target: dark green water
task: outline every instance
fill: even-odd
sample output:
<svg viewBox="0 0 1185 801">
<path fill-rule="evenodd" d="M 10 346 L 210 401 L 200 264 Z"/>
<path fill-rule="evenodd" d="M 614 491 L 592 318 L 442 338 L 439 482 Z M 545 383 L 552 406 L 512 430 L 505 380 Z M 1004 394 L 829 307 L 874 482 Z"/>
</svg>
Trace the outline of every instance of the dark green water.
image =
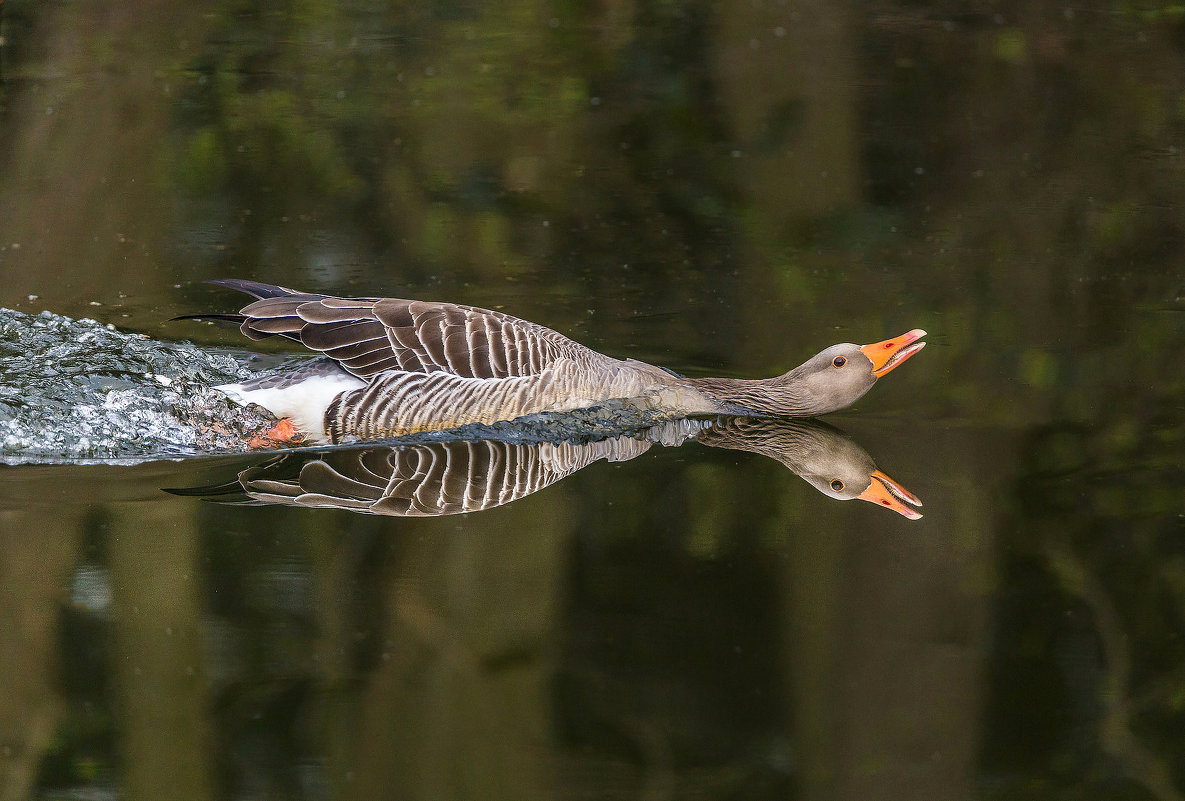
<svg viewBox="0 0 1185 801">
<path fill-rule="evenodd" d="M 228 481 L 252 462 L 248 456 L 117 465 L 24 465 L 0 472 L 0 798 L 421 798 L 1182 799 L 1185 785 L 1185 21 L 1173 4 L 573 3 L 57 3 L 5 0 L 0 18 L 0 307 L 95 319 L 156 340 L 239 347 L 235 331 L 165 319 L 240 302 L 200 280 L 233 275 L 335 294 L 381 294 L 472 303 L 540 322 L 613 356 L 641 358 L 690 375 L 773 376 L 835 341 L 871 342 L 923 327 L 930 345 L 846 412 L 827 418 L 925 505 L 917 522 L 865 503 L 835 502 L 765 455 L 691 443 L 591 465 L 521 500 L 482 512 L 416 520 L 277 506 L 219 506 L 161 491 Z"/>
</svg>

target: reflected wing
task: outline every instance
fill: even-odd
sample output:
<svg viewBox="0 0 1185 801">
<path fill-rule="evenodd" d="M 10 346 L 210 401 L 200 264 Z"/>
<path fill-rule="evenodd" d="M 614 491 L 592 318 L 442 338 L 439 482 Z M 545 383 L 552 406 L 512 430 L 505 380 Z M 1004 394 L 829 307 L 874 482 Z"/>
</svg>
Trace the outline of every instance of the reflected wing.
<svg viewBox="0 0 1185 801">
<path fill-rule="evenodd" d="M 640 455 L 650 447 L 650 441 L 623 437 L 586 444 L 516 443 L 488 441 L 434 443 L 413 446 L 339 450 L 319 455 L 292 453 L 240 472 L 237 489 L 256 503 L 342 509 L 389 516 L 436 516 L 478 511 L 499 506 L 532 494 L 597 460 L 624 461 Z M 209 494 L 189 489 L 182 494 L 206 494 L 216 500 L 227 500 L 227 484 L 211 487 Z"/>
<path fill-rule="evenodd" d="M 449 303 L 383 298 L 340 298 L 296 292 L 281 287 L 242 281 L 224 280 L 212 282 L 252 294 L 259 299 L 240 310 L 242 333 L 254 340 L 281 335 L 333 358 L 354 375 L 365 379 L 387 370 L 415 372 L 441 371 L 470 378 L 499 378 L 537 375 L 560 357 L 585 361 L 604 357 L 550 329 L 498 312 Z"/>
</svg>

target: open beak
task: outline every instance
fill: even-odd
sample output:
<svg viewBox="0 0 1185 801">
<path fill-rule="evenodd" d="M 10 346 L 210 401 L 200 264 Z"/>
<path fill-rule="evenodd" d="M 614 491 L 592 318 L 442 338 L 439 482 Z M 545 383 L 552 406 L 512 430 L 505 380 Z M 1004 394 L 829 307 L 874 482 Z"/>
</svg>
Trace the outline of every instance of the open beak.
<svg viewBox="0 0 1185 801">
<path fill-rule="evenodd" d="M 878 378 L 887 374 L 923 348 L 926 343 L 916 341 L 927 334 L 924 330 L 914 329 L 898 337 L 880 342 L 863 346 L 859 349 L 872 361 L 872 372 Z"/>
<path fill-rule="evenodd" d="M 914 507 L 922 507 L 922 501 L 894 480 L 879 470 L 874 470 L 871 476 L 870 486 L 857 497 L 893 510 L 911 520 L 919 519 L 923 516 Z"/>
</svg>

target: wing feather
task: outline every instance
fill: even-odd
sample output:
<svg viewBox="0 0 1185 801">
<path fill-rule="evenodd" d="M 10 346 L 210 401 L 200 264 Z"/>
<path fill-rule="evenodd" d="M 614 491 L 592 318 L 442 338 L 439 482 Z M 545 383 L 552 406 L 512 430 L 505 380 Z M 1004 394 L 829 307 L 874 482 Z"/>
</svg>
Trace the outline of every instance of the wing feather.
<svg viewBox="0 0 1185 801">
<path fill-rule="evenodd" d="M 382 324 L 374 320 L 356 318 L 351 320 L 314 324 L 306 324 L 300 329 L 301 342 L 311 349 L 328 353 L 335 349 L 350 346 L 362 341 L 386 338 L 386 332 Z"/>
<path fill-rule="evenodd" d="M 301 325 L 299 318 L 292 316 L 268 316 L 270 317 L 251 318 L 250 328 L 265 335 L 288 334 L 299 332 Z"/>
<path fill-rule="evenodd" d="M 297 313 L 303 321 L 310 323 L 326 323 L 347 321 L 358 319 L 359 314 L 368 315 L 374 305 L 374 301 L 368 300 L 357 300 L 333 298 L 326 298 L 318 302 L 304 302 L 297 309 Z"/>
<path fill-rule="evenodd" d="M 332 358 L 343 362 L 361 357 L 371 353 L 379 352 L 385 355 L 390 355 L 390 340 L 384 335 L 369 339 L 360 339 L 355 342 L 337 347 L 332 349 Z"/>
<path fill-rule="evenodd" d="M 416 322 L 415 332 L 421 345 L 431 364 L 442 367 L 447 365 L 443 343 L 443 339 L 447 324 L 443 311 L 435 308 L 428 308 L 428 304 L 417 301 L 411 304 L 412 312 Z"/>
<path fill-rule="evenodd" d="M 383 371 L 442 372 L 469 378 L 501 378 L 539 375 L 560 357 L 586 362 L 605 358 L 550 329 L 497 312 L 456 304 L 387 298 L 340 298 L 286 291 L 290 293 L 258 299 L 241 309 L 243 334 L 256 340 L 280 334 L 338 361 L 346 370 L 359 377 L 370 378 Z"/>
<path fill-rule="evenodd" d="M 374 304 L 374 313 L 377 319 L 390 328 L 405 327 L 414 327 L 414 318 L 410 310 L 411 301 L 392 299 L 383 299 Z"/>
<path fill-rule="evenodd" d="M 376 365 L 386 365 L 393 364 L 399 369 L 399 360 L 391 355 L 390 348 L 379 348 L 368 352 L 347 358 L 341 358 L 340 362 L 350 370 L 355 371 L 372 371 Z M 327 354 L 334 358 L 339 358 L 334 351 L 327 351 Z M 377 369 L 386 369 L 384 366 Z"/>
</svg>

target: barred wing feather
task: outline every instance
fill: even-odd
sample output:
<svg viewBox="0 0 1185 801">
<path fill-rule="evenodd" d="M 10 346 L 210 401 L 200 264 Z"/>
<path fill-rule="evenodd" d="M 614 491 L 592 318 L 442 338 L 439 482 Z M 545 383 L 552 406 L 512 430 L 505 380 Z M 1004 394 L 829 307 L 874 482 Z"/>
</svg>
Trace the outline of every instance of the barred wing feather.
<svg viewBox="0 0 1185 801">
<path fill-rule="evenodd" d="M 351 299 L 297 294 L 259 299 L 242 309 L 241 331 L 253 340 L 280 334 L 338 361 L 344 369 L 365 380 L 385 371 L 442 372 L 466 378 L 499 378 L 537 376 L 562 357 L 589 363 L 607 358 L 547 328 L 495 311 L 442 302 L 371 298 Z"/>
<path fill-rule="evenodd" d="M 515 444 L 497 441 L 447 442 L 412 446 L 341 451 L 315 456 L 295 453 L 243 471 L 237 479 L 242 491 L 256 502 L 343 509 L 388 516 L 435 516 L 479 511 L 510 503 L 540 490 L 597 460 L 628 461 L 649 449 L 650 441 L 622 437 L 588 444 L 558 443 Z"/>
</svg>

